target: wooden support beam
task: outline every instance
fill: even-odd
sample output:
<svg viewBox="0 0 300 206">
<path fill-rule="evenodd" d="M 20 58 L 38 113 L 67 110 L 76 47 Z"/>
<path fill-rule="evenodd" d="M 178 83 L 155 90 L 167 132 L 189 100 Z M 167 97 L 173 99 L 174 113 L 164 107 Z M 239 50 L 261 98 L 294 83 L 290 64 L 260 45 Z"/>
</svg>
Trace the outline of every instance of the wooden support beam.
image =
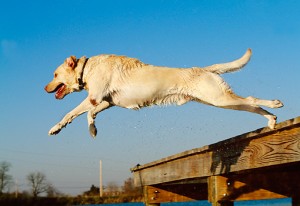
<svg viewBox="0 0 300 206">
<path fill-rule="evenodd" d="M 163 185 L 145 186 L 144 189 L 144 198 L 147 204 L 156 204 L 166 202 L 184 202 L 198 200 L 207 200 L 207 184 L 174 184 L 170 185 Z"/>
<path fill-rule="evenodd" d="M 208 201 L 212 203 L 212 206 L 233 206 L 233 201 L 231 201 L 227 199 L 228 191 L 227 185 L 226 178 L 221 176 L 212 176 L 208 178 Z"/>
<path fill-rule="evenodd" d="M 247 177 L 241 178 L 237 177 L 211 176 L 208 182 L 208 192 L 209 196 L 208 197 L 209 201 L 213 203 L 218 203 L 231 201 L 248 200 L 257 200 L 268 199 L 283 198 L 287 198 L 287 196 L 262 188 L 261 185 L 265 184 L 265 178 L 260 179 L 256 179 Z M 273 185 L 276 184 L 276 179 L 272 179 Z M 239 181 L 239 179 L 248 180 L 243 182 Z M 272 186 L 268 186 L 272 189 Z"/>
<path fill-rule="evenodd" d="M 298 163 L 291 164 L 281 165 L 281 167 L 266 168 L 254 171 L 250 171 L 242 173 L 236 174 L 231 174 L 224 176 L 212 176 L 208 178 L 208 199 L 212 202 L 229 201 L 252 200 L 272 199 L 292 197 L 293 201 L 293 205 L 300 205 L 300 178 L 299 174 L 300 168 L 300 164 Z"/>
</svg>

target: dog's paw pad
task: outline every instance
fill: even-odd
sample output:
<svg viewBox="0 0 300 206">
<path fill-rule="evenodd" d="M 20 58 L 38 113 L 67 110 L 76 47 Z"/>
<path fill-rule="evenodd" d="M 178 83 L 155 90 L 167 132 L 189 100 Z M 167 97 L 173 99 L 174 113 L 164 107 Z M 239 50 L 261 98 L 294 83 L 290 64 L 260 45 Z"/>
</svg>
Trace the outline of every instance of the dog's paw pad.
<svg viewBox="0 0 300 206">
<path fill-rule="evenodd" d="M 97 134 L 97 129 L 94 124 L 90 124 L 89 126 L 89 130 L 90 134 L 93 138 L 95 138 Z"/>
<path fill-rule="evenodd" d="M 61 131 L 62 127 L 61 128 L 60 124 L 58 124 L 56 125 L 50 129 L 51 130 L 47 133 L 50 135 L 55 135 L 59 133 Z"/>
<path fill-rule="evenodd" d="M 62 129 L 54 129 L 52 128 L 48 133 L 48 135 L 54 135 L 58 134 L 61 130 Z"/>
</svg>

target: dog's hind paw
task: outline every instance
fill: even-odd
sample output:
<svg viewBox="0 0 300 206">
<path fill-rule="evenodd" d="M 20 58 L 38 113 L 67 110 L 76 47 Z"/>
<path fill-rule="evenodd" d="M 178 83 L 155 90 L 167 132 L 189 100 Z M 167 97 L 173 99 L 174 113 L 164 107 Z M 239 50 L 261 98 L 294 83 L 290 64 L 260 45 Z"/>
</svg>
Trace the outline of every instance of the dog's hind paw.
<svg viewBox="0 0 300 206">
<path fill-rule="evenodd" d="M 269 119 L 268 126 L 269 128 L 273 130 L 274 128 L 275 130 L 275 128 L 277 117 L 272 115 L 273 116 Z"/>
<path fill-rule="evenodd" d="M 273 100 L 273 107 L 271 108 L 279 108 L 284 106 L 282 102 L 279 100 Z"/>
<path fill-rule="evenodd" d="M 97 127 L 96 129 L 95 124 L 91 124 L 89 125 L 89 129 L 90 135 L 94 138 L 95 138 L 97 134 Z"/>
</svg>

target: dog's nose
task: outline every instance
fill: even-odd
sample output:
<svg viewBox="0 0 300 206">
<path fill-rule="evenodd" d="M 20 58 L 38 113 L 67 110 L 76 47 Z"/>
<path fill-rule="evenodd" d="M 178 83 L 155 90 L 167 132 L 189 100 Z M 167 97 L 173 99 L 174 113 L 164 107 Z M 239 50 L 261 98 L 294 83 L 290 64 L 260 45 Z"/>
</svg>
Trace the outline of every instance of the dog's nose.
<svg viewBox="0 0 300 206">
<path fill-rule="evenodd" d="M 45 91 L 48 92 L 47 86 L 48 86 L 47 84 L 44 88 Z"/>
</svg>

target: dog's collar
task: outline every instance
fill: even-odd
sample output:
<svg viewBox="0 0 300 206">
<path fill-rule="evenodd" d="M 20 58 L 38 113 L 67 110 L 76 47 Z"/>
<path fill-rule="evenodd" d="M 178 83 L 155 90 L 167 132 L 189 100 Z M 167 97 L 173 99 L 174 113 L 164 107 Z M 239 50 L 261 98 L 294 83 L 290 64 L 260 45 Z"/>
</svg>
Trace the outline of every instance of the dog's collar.
<svg viewBox="0 0 300 206">
<path fill-rule="evenodd" d="M 77 60 L 77 67 L 75 68 L 77 81 L 78 81 L 78 89 L 81 90 L 84 88 L 85 84 L 83 81 L 83 77 L 84 69 L 89 58 L 87 58 L 85 56 L 81 57 L 81 58 Z"/>
</svg>

